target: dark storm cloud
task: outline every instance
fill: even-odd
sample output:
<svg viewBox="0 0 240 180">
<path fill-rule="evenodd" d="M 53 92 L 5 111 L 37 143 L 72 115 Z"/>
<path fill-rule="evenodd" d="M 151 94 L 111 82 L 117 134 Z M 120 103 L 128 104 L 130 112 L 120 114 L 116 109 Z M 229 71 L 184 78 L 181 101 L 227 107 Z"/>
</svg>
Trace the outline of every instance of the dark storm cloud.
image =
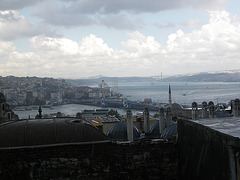
<svg viewBox="0 0 240 180">
<path fill-rule="evenodd" d="M 38 7 L 38 10 L 34 14 L 34 15 L 43 19 L 46 23 L 57 26 L 63 26 L 67 27 L 72 26 L 82 26 L 94 24 L 99 24 L 104 25 L 108 27 L 119 29 L 137 29 L 137 27 L 142 26 L 141 22 L 134 23 L 135 19 L 129 16 L 130 14 L 151 13 L 156 13 L 161 11 L 177 9 L 186 8 L 194 8 L 213 9 L 221 7 L 225 5 L 228 0 L 200 0 L 168 0 L 170 1 L 162 0 L 117 0 L 68 0 L 60 0 L 63 2 L 67 2 L 64 6 L 63 4 L 59 5 L 56 1 L 45 1 L 45 3 Z"/>
<path fill-rule="evenodd" d="M 36 4 L 41 1 L 43 0 L 0 0 L 0 10 L 15 10 L 22 9 L 22 8 Z"/>
<path fill-rule="evenodd" d="M 34 14 L 36 16 L 42 18 L 44 22 L 55 26 L 73 27 L 74 26 L 85 26 L 93 24 L 95 25 L 98 24 L 103 25 L 109 28 L 135 30 L 143 25 L 142 21 L 136 18 L 135 19 L 133 18 L 129 19 L 129 18 L 125 13 L 107 14 L 103 13 L 101 9 L 98 13 L 96 10 L 100 5 L 99 3 L 92 4 L 90 5 L 86 5 L 89 7 L 81 9 L 81 8 L 74 3 L 69 6 L 60 6 L 56 3 L 52 2 L 46 2 L 46 4 L 42 4 Z"/>
<path fill-rule="evenodd" d="M 228 1 L 229 0 L 200 0 L 202 1 L 196 0 L 167 0 L 169 1 L 163 0 L 150 0 L 152 1 L 146 0 L 118 0 L 120 1 L 110 0 L 69 0 L 73 3 L 69 7 L 69 9 L 71 9 L 76 12 L 77 11 L 83 13 L 91 13 L 89 14 L 96 13 L 96 12 L 105 14 L 112 13 L 118 13 L 122 11 L 128 11 L 137 13 L 156 12 L 167 10 L 182 8 L 189 7 L 199 9 L 203 8 L 204 9 L 210 9 L 221 8 L 225 6 Z M 70 1 L 64 0 L 61 1 L 69 2 Z"/>
</svg>

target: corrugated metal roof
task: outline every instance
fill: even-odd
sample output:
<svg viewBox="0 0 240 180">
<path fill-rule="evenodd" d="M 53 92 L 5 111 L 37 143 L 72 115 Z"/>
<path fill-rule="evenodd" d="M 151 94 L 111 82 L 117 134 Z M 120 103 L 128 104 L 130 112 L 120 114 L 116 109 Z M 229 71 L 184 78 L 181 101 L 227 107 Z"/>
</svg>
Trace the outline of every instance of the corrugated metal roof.
<svg viewBox="0 0 240 180">
<path fill-rule="evenodd" d="M 224 118 L 219 118 L 205 119 L 201 119 L 196 121 L 192 121 L 198 123 L 213 129 L 216 130 L 220 132 L 231 136 L 240 138 L 240 117 L 228 117 Z"/>
</svg>

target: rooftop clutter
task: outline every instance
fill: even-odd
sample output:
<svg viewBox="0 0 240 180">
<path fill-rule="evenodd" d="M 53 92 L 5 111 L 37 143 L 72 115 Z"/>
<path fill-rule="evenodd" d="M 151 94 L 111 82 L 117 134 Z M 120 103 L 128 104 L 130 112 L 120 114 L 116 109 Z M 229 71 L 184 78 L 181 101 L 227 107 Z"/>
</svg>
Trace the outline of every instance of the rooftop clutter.
<svg viewBox="0 0 240 180">
<path fill-rule="evenodd" d="M 192 103 L 192 120 L 202 119 L 223 118 L 230 117 L 235 116 L 233 117 L 240 116 L 240 103 L 239 99 L 234 99 L 236 100 L 231 100 L 231 109 L 226 109 L 226 107 L 220 107 L 222 106 L 218 104 L 216 105 L 211 101 L 208 103 L 204 101 L 200 106 L 195 102 Z"/>
<path fill-rule="evenodd" d="M 172 121 L 171 107 L 168 107 L 165 111 L 162 107 L 159 111 L 159 120 L 158 118 L 155 124 L 153 124 L 150 128 L 149 117 L 149 113 L 148 108 L 145 108 L 144 113 L 143 111 L 144 116 L 144 120 L 143 124 L 142 124 L 141 120 L 134 123 L 139 123 L 143 125 L 143 134 L 142 133 L 140 137 L 140 132 L 135 125 L 134 127 L 133 124 L 132 114 L 131 110 L 127 110 L 127 120 L 118 122 L 110 128 L 107 134 L 108 138 L 113 141 L 133 141 L 157 139 L 163 139 L 167 140 L 173 138 L 177 135 L 177 123 Z"/>
</svg>

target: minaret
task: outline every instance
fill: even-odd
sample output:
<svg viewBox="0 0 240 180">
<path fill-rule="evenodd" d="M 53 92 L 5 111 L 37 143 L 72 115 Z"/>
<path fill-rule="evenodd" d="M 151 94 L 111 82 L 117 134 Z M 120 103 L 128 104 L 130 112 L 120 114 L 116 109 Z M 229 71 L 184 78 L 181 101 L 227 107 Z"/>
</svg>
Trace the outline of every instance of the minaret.
<svg viewBox="0 0 240 180">
<path fill-rule="evenodd" d="M 169 108 L 172 108 L 172 104 L 171 93 L 171 88 L 169 83 Z"/>
</svg>

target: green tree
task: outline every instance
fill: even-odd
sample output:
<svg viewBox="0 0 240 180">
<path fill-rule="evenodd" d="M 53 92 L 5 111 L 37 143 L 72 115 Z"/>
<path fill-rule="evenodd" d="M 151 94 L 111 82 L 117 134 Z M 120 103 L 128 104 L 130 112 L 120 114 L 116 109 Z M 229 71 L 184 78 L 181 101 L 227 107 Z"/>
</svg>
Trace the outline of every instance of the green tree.
<svg viewBox="0 0 240 180">
<path fill-rule="evenodd" d="M 155 113 L 153 116 L 154 118 L 158 118 L 159 117 L 159 113 Z"/>
<path fill-rule="evenodd" d="M 116 118 L 120 118 L 121 117 L 117 110 L 111 109 L 110 110 L 107 115 L 108 116 L 115 116 Z"/>
</svg>

